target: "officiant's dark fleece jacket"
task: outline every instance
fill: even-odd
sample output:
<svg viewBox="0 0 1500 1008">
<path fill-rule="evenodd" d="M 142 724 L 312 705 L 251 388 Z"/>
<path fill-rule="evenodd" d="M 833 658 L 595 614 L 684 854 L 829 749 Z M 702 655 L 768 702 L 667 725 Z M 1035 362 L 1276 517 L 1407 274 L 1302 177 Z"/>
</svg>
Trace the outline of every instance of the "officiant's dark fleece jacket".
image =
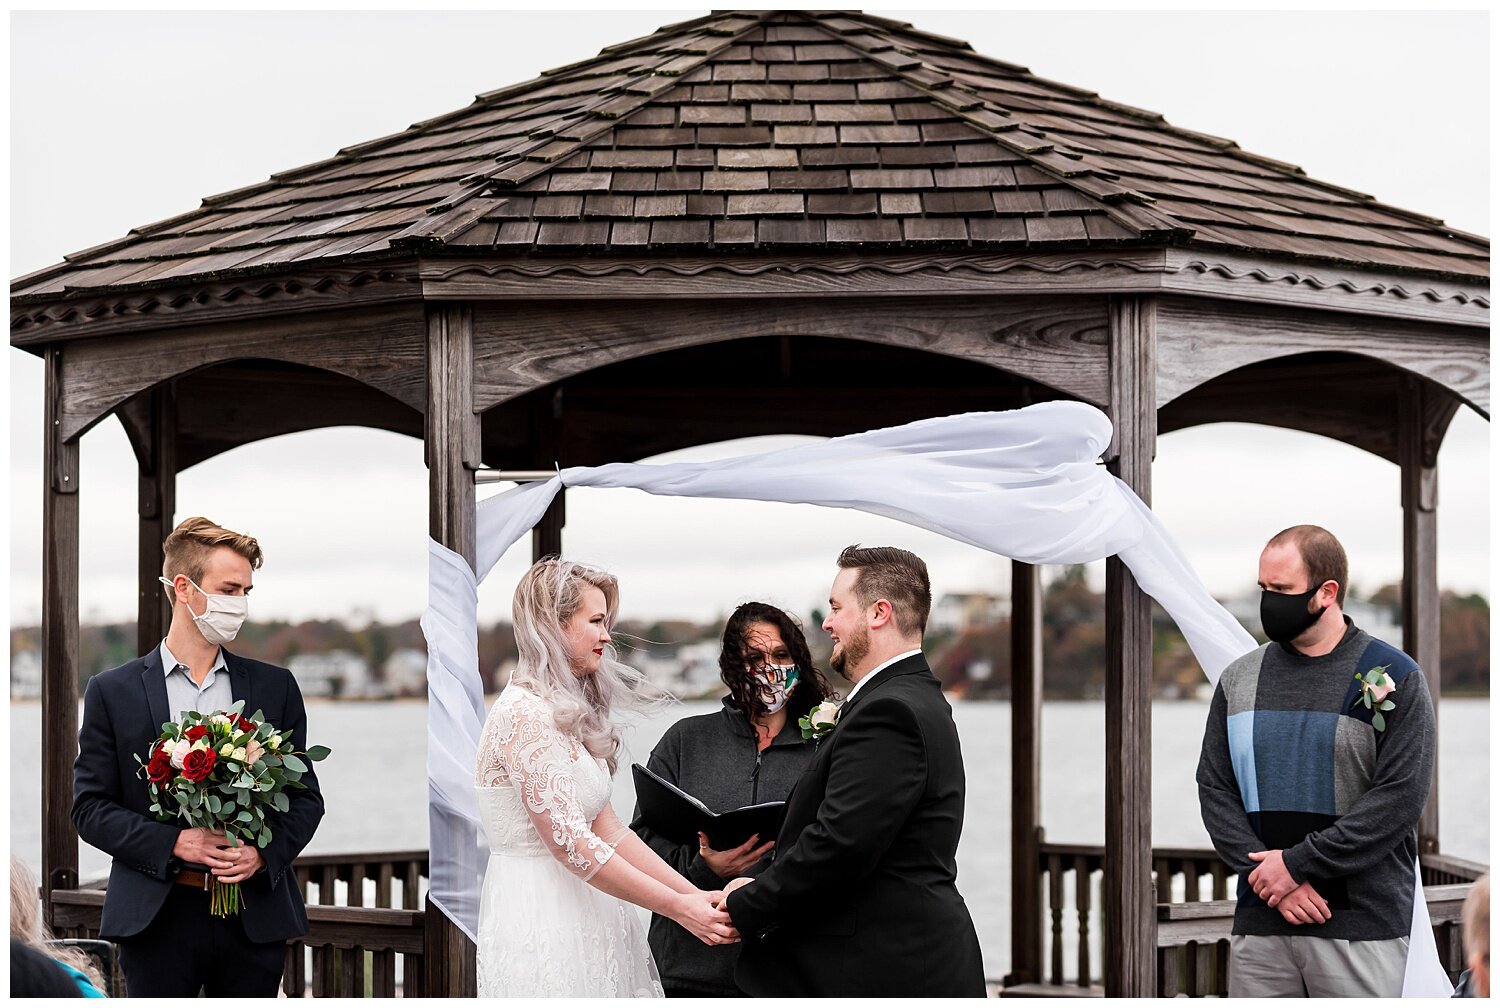
<svg viewBox="0 0 1500 1008">
<path fill-rule="evenodd" d="M 757 753 L 754 731 L 745 716 L 726 700 L 720 711 L 681 719 L 668 730 L 649 756 L 648 768 L 697 798 L 715 812 L 723 812 L 753 804 L 786 799 L 814 753 L 813 743 L 803 740 L 795 717 L 788 716 L 786 725 L 765 751 Z M 653 914 L 647 938 L 665 986 L 714 994 L 738 994 L 734 973 L 740 945 L 707 946 L 675 922 Z M 630 827 L 675 869 L 702 890 L 720 890 L 725 884 L 699 856 L 696 844 L 681 846 L 652 832 L 643 824 L 638 805 Z M 769 857 L 744 874 L 755 876 L 770 862 Z"/>
<path fill-rule="evenodd" d="M 1426 800 L 1433 764 L 1434 730 L 1432 706 L 1422 672 L 1408 655 L 1355 627 L 1346 617 L 1346 633 L 1331 653 L 1310 658 L 1287 644 L 1270 643 L 1234 661 L 1223 673 L 1212 700 L 1197 774 L 1203 819 L 1217 851 L 1241 876 L 1233 934 L 1305 936 L 1349 940 L 1386 940 L 1410 935 L 1417 841 L 1415 828 Z M 1291 924 L 1253 893 L 1246 879 L 1257 866 L 1247 853 L 1281 848 L 1285 866 L 1296 883 L 1309 882 L 1330 906 L 1331 918 L 1323 924 Z M 1360 703 L 1361 677 L 1381 666 L 1395 684 L 1382 731 L 1373 727 L 1373 712 Z"/>
</svg>

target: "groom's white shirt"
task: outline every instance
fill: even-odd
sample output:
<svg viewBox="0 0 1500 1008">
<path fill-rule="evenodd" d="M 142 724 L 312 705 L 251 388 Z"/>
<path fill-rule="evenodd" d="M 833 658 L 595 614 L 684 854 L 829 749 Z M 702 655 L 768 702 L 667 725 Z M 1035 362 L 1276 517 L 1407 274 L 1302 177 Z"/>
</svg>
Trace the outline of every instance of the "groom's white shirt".
<svg viewBox="0 0 1500 1008">
<path fill-rule="evenodd" d="M 922 654 L 922 648 L 916 648 L 893 657 L 882 663 L 858 681 L 844 700 L 844 704 L 848 704 L 858 692 L 862 686 L 887 667 L 914 655 Z"/>
</svg>

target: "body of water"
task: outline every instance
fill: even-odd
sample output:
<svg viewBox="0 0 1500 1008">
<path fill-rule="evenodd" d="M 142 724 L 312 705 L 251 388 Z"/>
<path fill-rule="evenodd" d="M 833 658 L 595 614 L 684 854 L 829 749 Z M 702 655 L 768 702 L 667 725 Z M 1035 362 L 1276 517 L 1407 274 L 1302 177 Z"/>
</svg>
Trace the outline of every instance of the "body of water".
<svg viewBox="0 0 1500 1008">
<path fill-rule="evenodd" d="M 308 851 L 332 853 L 426 849 L 427 841 L 425 757 L 426 705 L 423 701 L 335 702 L 311 700 L 308 705 L 310 738 L 335 752 L 317 767 L 328 811 Z M 958 702 L 955 707 L 968 777 L 967 815 L 959 856 L 959 885 L 972 911 L 982 944 L 987 977 L 1000 978 L 1009 965 L 1010 707 L 1004 702 Z M 1104 706 L 1102 702 L 1048 702 L 1043 709 L 1042 822 L 1051 843 L 1102 844 L 1104 815 Z M 1441 847 L 1446 853 L 1489 863 L 1489 702 L 1483 699 L 1443 699 L 1439 717 Z M 1153 836 L 1157 846 L 1210 847 L 1199 814 L 1194 778 L 1207 702 L 1159 700 L 1153 707 Z M 40 705 L 32 701 L 11 704 L 11 849 L 37 872 L 40 868 Z M 622 769 L 644 760 L 665 729 L 676 719 L 717 709 L 717 702 L 691 702 L 627 730 Z M 85 844 L 79 853 L 82 878 L 91 879 L 108 873 L 109 857 Z M 633 812 L 632 779 L 628 772 L 617 775 L 614 805 L 626 822 Z"/>
</svg>

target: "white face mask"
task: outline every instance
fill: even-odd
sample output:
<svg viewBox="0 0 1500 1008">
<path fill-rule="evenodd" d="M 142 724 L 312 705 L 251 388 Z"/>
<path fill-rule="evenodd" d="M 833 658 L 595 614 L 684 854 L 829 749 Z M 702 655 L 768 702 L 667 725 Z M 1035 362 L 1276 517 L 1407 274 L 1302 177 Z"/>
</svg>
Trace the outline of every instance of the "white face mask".
<svg viewBox="0 0 1500 1008">
<path fill-rule="evenodd" d="M 207 642 L 213 645 L 223 645 L 233 641 L 248 616 L 248 599 L 244 596 L 210 595 L 189 578 L 189 583 L 207 599 L 207 606 L 202 616 L 193 614 L 193 620 L 197 628 Z M 163 577 L 158 580 L 169 588 L 174 588 L 174 582 Z"/>
<path fill-rule="evenodd" d="M 794 689 L 799 677 L 797 665 L 763 665 L 757 676 L 760 696 L 769 713 L 776 713 L 786 705 L 789 695 Z"/>
</svg>

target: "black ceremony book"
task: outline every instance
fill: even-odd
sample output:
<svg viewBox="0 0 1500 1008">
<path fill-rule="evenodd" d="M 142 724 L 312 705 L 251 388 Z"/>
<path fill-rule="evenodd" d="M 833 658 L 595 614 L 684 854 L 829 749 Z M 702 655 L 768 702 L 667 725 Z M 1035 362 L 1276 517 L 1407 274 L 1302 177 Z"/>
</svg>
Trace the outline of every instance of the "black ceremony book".
<svg viewBox="0 0 1500 1008">
<path fill-rule="evenodd" d="M 786 814 L 786 801 L 767 802 L 716 814 L 699 800 L 640 764 L 633 764 L 632 768 L 638 805 L 645 824 L 655 832 L 676 843 L 697 845 L 699 831 L 707 834 L 712 849 L 723 850 L 737 847 L 757 833 L 761 843 L 776 839 Z"/>
</svg>

